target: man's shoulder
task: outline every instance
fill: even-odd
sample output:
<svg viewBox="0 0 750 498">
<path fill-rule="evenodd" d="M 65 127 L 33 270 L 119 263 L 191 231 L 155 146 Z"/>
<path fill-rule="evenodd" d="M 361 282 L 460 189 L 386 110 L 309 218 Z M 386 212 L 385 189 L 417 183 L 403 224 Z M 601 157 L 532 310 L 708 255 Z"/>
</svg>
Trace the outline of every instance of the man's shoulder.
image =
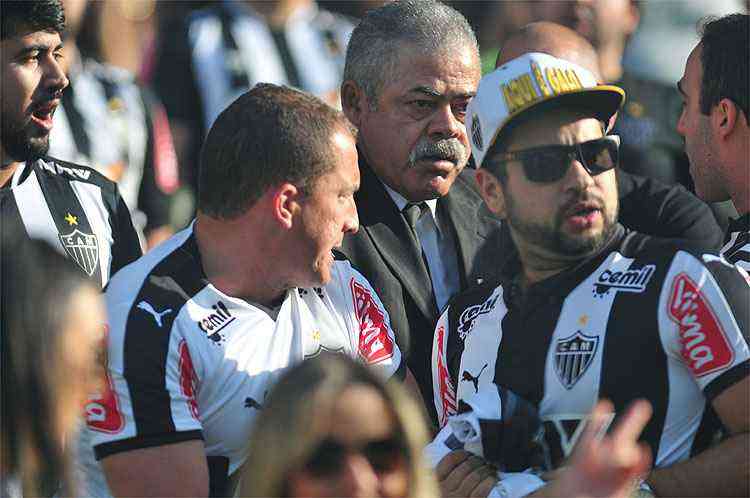
<svg viewBox="0 0 750 498">
<path fill-rule="evenodd" d="M 194 238 L 189 228 L 176 234 L 159 246 L 123 268 L 112 277 L 105 289 L 108 305 L 122 305 L 129 302 L 135 307 L 140 300 L 149 298 L 172 303 L 179 302 L 183 304 L 198 293 L 206 285 L 200 267 L 189 246 L 194 245 Z"/>
</svg>

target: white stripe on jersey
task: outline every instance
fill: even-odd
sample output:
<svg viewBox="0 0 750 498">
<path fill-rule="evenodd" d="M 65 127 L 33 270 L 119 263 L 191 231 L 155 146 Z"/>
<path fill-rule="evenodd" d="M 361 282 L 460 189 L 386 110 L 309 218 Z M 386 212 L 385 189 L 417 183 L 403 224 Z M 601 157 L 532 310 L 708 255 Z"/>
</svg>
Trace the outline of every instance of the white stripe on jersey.
<svg viewBox="0 0 750 498">
<path fill-rule="evenodd" d="M 23 183 L 13 187 L 13 193 L 19 213 L 29 236 L 33 238 L 41 239 L 47 242 L 64 256 L 68 257 L 66 252 L 60 240 L 58 231 L 38 180 L 36 171 L 32 171 Z M 21 171 L 27 166 L 18 168 L 17 175 Z"/>
<path fill-rule="evenodd" d="M 101 194 L 101 189 L 95 185 L 71 180 L 70 184 L 73 190 L 84 210 L 85 214 L 98 241 L 99 247 L 99 255 L 98 259 L 102 278 L 102 285 L 103 287 L 110 278 L 109 272 L 112 255 L 109 249 L 114 241 L 110 224 L 107 222 L 109 215 L 104 206 L 104 201 Z"/>
</svg>

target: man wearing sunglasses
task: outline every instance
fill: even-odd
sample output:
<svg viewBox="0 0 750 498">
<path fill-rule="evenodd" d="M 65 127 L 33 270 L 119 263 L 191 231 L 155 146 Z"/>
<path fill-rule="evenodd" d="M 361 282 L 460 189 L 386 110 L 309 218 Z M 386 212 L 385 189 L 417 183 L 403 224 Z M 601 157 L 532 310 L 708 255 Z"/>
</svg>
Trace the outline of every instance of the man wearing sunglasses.
<svg viewBox="0 0 750 498">
<path fill-rule="evenodd" d="M 535 404 L 544 423 L 546 439 L 556 466 L 569 454 L 577 440 L 581 422 L 599 398 L 611 399 L 618 414 L 635 399 L 646 398 L 655 410 L 641 437 L 652 449 L 654 468 L 644 480 L 644 491 L 671 496 L 747 495 L 750 350 L 747 341 L 750 288 L 742 273 L 719 257 L 677 242 L 628 231 L 618 223 L 617 167 L 619 138 L 605 135 L 606 124 L 625 101 L 624 91 L 615 86 L 598 85 L 592 73 L 572 63 L 541 53 L 528 53 L 505 64 L 484 78 L 466 113 L 480 192 L 489 210 L 507 221 L 519 257 L 503 266 L 498 281 L 456 296 L 438 321 L 433 346 L 433 383 L 435 407 L 443 425 L 461 403 L 493 382 Z M 445 490 L 479 478 L 459 468 L 461 459 L 446 457 L 437 468 Z M 727 436 L 719 445 L 708 448 L 719 429 Z M 511 483 L 500 481 L 508 496 L 515 496 Z"/>
</svg>

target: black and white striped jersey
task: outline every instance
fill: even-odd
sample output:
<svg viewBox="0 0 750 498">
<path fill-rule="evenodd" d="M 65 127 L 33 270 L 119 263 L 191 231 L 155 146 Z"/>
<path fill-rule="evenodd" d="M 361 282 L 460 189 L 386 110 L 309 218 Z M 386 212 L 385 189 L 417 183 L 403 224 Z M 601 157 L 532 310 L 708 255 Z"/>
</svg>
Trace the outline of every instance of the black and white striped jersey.
<svg viewBox="0 0 750 498">
<path fill-rule="evenodd" d="M 99 458 L 130 450 L 203 438 L 207 457 L 227 459 L 229 475 L 235 472 L 245 460 L 252 424 L 263 405 L 266 394 L 287 367 L 326 352 L 347 354 L 374 368 L 385 377 L 403 374 L 401 356 L 385 309 L 369 283 L 345 260 L 334 261 L 331 282 L 323 287 L 288 290 L 275 318 L 260 306 L 224 294 L 207 281 L 191 225 L 115 276 L 109 283 L 106 294 L 109 325 L 108 340 L 108 389 L 87 404 L 88 439 Z M 85 469 L 84 487 L 88 496 L 109 496 L 99 465 L 93 459 L 78 464 Z"/>
<path fill-rule="evenodd" d="M 750 213 L 747 213 L 737 219 L 731 221 L 728 230 L 724 245 L 721 250 L 722 255 L 730 262 L 735 264 L 741 267 L 747 271 L 750 271 Z"/>
<path fill-rule="evenodd" d="M 179 173 L 173 144 L 165 111 L 152 95 L 136 83 L 133 76 L 123 69 L 86 59 L 73 65 L 68 73 L 70 85 L 64 92 L 61 104 L 54 116 L 54 126 L 50 134 L 49 156 L 92 167 L 117 184 L 121 194 L 131 212 L 135 226 L 141 231 L 169 224 L 169 209 L 168 196 L 179 187 Z"/>
<path fill-rule="evenodd" d="M 655 466 L 667 466 L 705 448 L 720 427 L 709 401 L 749 374 L 750 358 L 746 336 L 749 329 L 750 287 L 745 275 L 718 255 L 675 249 L 671 242 L 635 233 L 627 234 L 618 226 L 619 233 L 603 252 L 566 272 L 531 286 L 523 297 L 516 298 L 510 274 L 501 278 L 500 285 L 486 285 L 456 296 L 437 323 L 432 355 L 434 402 L 442 427 L 461 401 L 470 397 L 482 386 L 494 382 L 536 405 L 544 423 L 555 461 L 568 454 L 583 426 L 580 422 L 600 398 L 611 399 L 618 413 L 636 398 L 647 398 L 654 407 L 654 415 L 641 436 L 652 448 Z"/>
<path fill-rule="evenodd" d="M 51 158 L 42 158 L 31 164 L 23 164 L 18 167 L 10 181 L 9 188 L 0 189 L 0 215 L 3 238 L 14 232 L 26 233 L 30 237 L 45 240 L 74 262 L 90 277 L 103 287 L 116 271 L 141 256 L 140 244 L 132 223 L 128 209 L 120 195 L 116 185 L 92 169 Z"/>
</svg>

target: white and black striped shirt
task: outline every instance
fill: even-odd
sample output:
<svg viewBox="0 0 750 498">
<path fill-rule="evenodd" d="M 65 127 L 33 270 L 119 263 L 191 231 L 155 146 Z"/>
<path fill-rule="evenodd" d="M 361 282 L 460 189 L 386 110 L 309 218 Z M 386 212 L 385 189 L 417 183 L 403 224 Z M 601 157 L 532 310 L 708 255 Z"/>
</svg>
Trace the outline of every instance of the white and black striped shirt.
<svg viewBox="0 0 750 498">
<path fill-rule="evenodd" d="M 750 271 L 750 213 L 747 213 L 737 219 L 731 221 L 726 236 L 725 243 L 721 250 L 722 255 L 730 262 L 735 264 L 741 267 L 747 271 Z"/>
<path fill-rule="evenodd" d="M 0 189 L 0 211 L 2 235 L 4 239 L 12 233 L 25 233 L 30 237 L 45 240 L 74 262 L 90 277 L 103 287 L 116 271 L 141 256 L 141 248 L 127 208 L 119 193 L 116 185 L 92 169 L 50 158 L 45 158 L 18 167 L 10 181 L 9 188 Z"/>
<path fill-rule="evenodd" d="M 439 320 L 433 346 L 432 367 L 435 406 L 442 426 L 462 401 L 476 394 L 482 386 L 494 382 L 537 406 L 556 463 L 570 452 L 580 429 L 578 422 L 585 418 L 599 398 L 611 399 L 618 413 L 636 398 L 647 398 L 655 411 L 641 438 L 651 446 L 655 466 L 666 466 L 690 457 L 705 448 L 721 425 L 709 401 L 748 375 L 750 364 L 747 340 L 750 287 L 742 274 L 717 254 L 676 249 L 671 242 L 621 230 L 605 251 L 568 271 L 534 285 L 520 299 L 510 278 L 501 278 L 501 285 L 486 285 L 457 296 Z"/>
</svg>

